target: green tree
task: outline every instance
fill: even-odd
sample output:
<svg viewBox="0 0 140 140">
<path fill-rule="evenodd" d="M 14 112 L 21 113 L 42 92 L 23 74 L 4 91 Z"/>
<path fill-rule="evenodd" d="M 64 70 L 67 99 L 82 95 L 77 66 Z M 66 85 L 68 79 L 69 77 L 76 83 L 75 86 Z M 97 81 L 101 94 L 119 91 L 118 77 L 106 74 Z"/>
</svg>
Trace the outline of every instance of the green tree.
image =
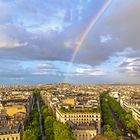
<svg viewBox="0 0 140 140">
<path fill-rule="evenodd" d="M 74 140 L 73 135 L 70 129 L 70 127 L 65 124 L 61 123 L 62 122 L 55 121 L 53 125 L 54 131 L 54 136 L 55 140 Z"/>
<path fill-rule="evenodd" d="M 139 127 L 135 120 L 133 118 L 131 112 L 125 112 L 117 101 L 113 98 L 109 96 L 107 96 L 107 98 L 109 102 L 109 103 L 113 110 L 116 114 L 124 126 L 126 128 L 131 131 L 135 131 L 139 136 L 138 131 L 139 133 L 138 129 Z"/>
<path fill-rule="evenodd" d="M 140 136 L 140 127 L 138 127 L 137 130 L 138 135 Z"/>
<path fill-rule="evenodd" d="M 104 125 L 104 135 L 109 136 L 116 136 L 116 133 L 112 131 L 112 129 L 110 125 Z"/>
<path fill-rule="evenodd" d="M 36 135 L 35 131 L 27 129 L 27 130 L 23 132 L 23 135 L 22 139 L 25 140 L 39 140 L 37 136 Z"/>
<path fill-rule="evenodd" d="M 36 96 L 34 93 L 35 103 L 33 109 L 30 114 L 30 125 L 29 123 L 27 127 L 26 125 L 26 129 L 23 133 L 23 135 L 22 139 L 25 140 L 39 140 L 40 138 L 39 122 L 39 115 L 36 102 Z"/>
<path fill-rule="evenodd" d="M 47 138 L 52 140 L 53 139 L 54 139 L 53 124 L 55 120 L 53 116 L 48 116 L 47 118 L 46 116 L 44 123 L 45 133 Z"/>
</svg>

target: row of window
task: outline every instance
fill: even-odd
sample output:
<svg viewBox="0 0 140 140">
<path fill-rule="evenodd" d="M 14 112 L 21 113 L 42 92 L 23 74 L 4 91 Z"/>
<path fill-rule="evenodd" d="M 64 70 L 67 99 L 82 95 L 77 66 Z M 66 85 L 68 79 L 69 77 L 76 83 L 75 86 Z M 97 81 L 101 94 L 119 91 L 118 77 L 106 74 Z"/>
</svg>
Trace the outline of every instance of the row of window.
<svg viewBox="0 0 140 140">
<path fill-rule="evenodd" d="M 100 116 L 96 115 L 65 115 L 65 117 L 94 117 L 98 118 Z"/>
<path fill-rule="evenodd" d="M 82 121 L 80 120 L 84 121 L 82 120 L 87 121 L 85 120 L 89 121 L 94 120 L 94 121 L 98 121 L 98 119 L 90 119 L 86 118 L 88 119 L 84 118 L 85 119 L 81 118 L 83 119 L 76 118 L 78 119 L 69 119 L 71 118 L 67 119 L 65 117 L 65 120 L 69 120 L 76 121 L 77 120 Z"/>
<path fill-rule="evenodd" d="M 94 137 L 96 135 L 92 134 L 75 134 L 76 137 Z"/>
<path fill-rule="evenodd" d="M 10 134 L 15 134 L 19 132 L 17 131 L 11 131 L 9 132 L 0 132 L 1 135 Z"/>
<path fill-rule="evenodd" d="M 18 137 L 13 137 L 11 138 L 0 138 L 0 140 L 19 140 Z"/>
</svg>

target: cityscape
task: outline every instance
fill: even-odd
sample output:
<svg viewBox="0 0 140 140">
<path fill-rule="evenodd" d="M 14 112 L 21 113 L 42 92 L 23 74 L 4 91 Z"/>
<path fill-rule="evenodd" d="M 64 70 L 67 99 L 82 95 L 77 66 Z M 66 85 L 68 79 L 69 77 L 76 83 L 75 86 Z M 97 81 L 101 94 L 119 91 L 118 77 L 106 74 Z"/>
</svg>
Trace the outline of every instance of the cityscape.
<svg viewBox="0 0 140 140">
<path fill-rule="evenodd" d="M 26 86 L 0 86 L 0 139 L 3 140 L 99 140 L 120 140 L 136 140 L 140 139 L 140 85 L 104 85 L 106 84 L 98 85 L 85 85 L 62 83 L 57 84 L 50 84 Z"/>
<path fill-rule="evenodd" d="M 140 140 L 140 26 L 140 0 L 0 0 L 0 140 Z"/>
</svg>

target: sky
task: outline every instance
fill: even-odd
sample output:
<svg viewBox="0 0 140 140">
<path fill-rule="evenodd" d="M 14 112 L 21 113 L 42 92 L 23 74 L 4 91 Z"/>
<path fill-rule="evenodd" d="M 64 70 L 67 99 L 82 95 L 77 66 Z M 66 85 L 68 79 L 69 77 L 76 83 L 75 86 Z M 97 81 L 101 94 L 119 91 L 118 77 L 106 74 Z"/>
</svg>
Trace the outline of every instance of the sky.
<svg viewBox="0 0 140 140">
<path fill-rule="evenodd" d="M 101 11 L 100 16 L 86 35 L 75 55 L 74 59 L 72 59 L 76 47 L 81 37 L 94 17 L 98 14 L 103 5 L 105 4 L 106 0 L 0 0 L 0 85 L 31 84 L 39 84 L 65 82 L 86 84 L 103 83 L 140 83 L 140 13 L 140 0 L 110 0 L 110 4 L 105 10 Z"/>
</svg>

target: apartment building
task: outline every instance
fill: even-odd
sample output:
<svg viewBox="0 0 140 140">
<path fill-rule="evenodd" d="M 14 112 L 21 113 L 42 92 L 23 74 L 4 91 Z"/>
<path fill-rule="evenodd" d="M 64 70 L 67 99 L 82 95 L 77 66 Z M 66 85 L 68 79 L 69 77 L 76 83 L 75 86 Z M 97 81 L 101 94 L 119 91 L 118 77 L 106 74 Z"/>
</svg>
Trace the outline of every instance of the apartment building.
<svg viewBox="0 0 140 140">
<path fill-rule="evenodd" d="M 132 111 L 132 115 L 135 120 L 136 120 L 139 125 L 140 125 L 140 108 L 133 108 Z"/>
<path fill-rule="evenodd" d="M 94 109 L 92 110 L 70 110 L 67 108 L 63 107 L 59 107 L 57 108 L 56 109 L 56 117 L 58 121 L 65 123 L 67 123 L 71 126 L 73 133 L 76 140 L 90 140 L 95 136 L 98 134 L 100 134 L 101 128 L 101 118 L 100 111 L 98 111 L 95 109 L 96 110 L 94 113 Z M 70 123 L 69 122 L 73 123 L 73 125 L 70 125 Z"/>
<path fill-rule="evenodd" d="M 0 140 L 20 140 L 21 134 L 22 130 L 23 131 L 28 120 L 29 115 L 32 103 L 33 97 L 32 98 L 32 93 L 18 92 L 14 92 L 12 93 L 8 93 L 10 94 L 5 93 L 4 95 L 2 92 L 0 99 Z"/>
<path fill-rule="evenodd" d="M 20 140 L 21 139 L 21 135 L 20 137 L 21 134 L 20 133 L 21 129 L 20 131 L 20 126 L 18 123 L 17 125 L 11 126 L 0 127 L 0 140 Z"/>
<path fill-rule="evenodd" d="M 74 134 L 74 138 L 77 140 L 91 140 L 97 135 L 96 122 L 92 123 L 85 123 L 77 124 L 70 122 L 67 123 L 71 126 L 73 134 Z"/>
</svg>

